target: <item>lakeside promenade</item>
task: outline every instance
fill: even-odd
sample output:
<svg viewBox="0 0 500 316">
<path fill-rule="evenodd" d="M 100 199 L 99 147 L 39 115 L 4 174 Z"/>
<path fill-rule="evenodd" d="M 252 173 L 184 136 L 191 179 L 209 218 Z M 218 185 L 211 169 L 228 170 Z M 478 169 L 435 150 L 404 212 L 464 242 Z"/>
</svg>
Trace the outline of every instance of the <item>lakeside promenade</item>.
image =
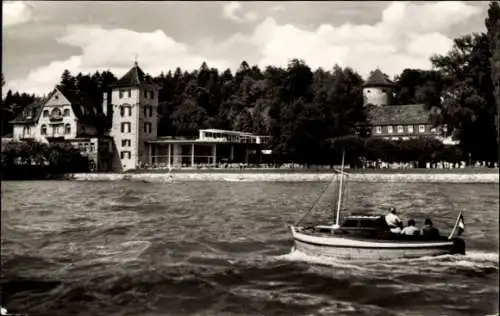
<svg viewBox="0 0 500 316">
<path fill-rule="evenodd" d="M 234 182 L 249 181 L 260 182 L 264 181 L 277 182 L 329 181 L 339 176 L 332 171 L 324 170 L 290 170 L 268 169 L 227 170 L 207 169 L 202 170 L 188 169 L 183 169 L 170 172 L 159 170 L 128 173 L 84 173 L 67 175 L 66 179 L 81 181 L 121 181 L 125 180 L 132 181 L 152 182 L 203 181 L 227 181 Z M 375 169 L 359 169 L 345 170 L 349 175 L 349 182 L 371 182 L 375 183 L 386 182 L 441 183 L 499 183 L 499 169 L 403 169 L 399 170 Z"/>
</svg>

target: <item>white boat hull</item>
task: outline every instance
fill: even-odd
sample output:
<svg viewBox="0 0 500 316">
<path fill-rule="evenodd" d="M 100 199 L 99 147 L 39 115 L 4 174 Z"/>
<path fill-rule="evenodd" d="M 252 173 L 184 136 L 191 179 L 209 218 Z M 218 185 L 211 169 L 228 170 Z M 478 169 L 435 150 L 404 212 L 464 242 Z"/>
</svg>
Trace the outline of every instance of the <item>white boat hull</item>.
<svg viewBox="0 0 500 316">
<path fill-rule="evenodd" d="M 454 240 L 446 241 L 390 241 L 362 240 L 333 236 L 320 236 L 298 232 L 294 226 L 291 227 L 295 250 L 309 255 L 351 259 L 383 259 L 414 258 L 428 256 L 434 256 L 453 253 Z"/>
</svg>

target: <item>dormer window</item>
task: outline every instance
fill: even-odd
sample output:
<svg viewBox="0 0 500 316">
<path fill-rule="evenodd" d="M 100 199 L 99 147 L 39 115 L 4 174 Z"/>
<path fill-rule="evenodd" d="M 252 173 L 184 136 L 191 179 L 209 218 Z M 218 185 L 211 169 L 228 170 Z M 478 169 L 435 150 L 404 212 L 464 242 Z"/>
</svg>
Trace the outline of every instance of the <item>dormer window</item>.
<svg viewBox="0 0 500 316">
<path fill-rule="evenodd" d="M 65 117 L 70 115 L 70 110 L 68 109 L 64 109 L 63 113 L 63 117 L 64 115 Z"/>
</svg>

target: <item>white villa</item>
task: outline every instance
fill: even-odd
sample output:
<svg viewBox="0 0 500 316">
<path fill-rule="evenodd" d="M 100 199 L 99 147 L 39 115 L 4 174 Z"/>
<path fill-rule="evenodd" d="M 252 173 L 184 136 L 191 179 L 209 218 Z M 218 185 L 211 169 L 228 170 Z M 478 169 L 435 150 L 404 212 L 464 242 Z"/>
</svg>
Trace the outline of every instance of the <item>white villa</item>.
<svg viewBox="0 0 500 316">
<path fill-rule="evenodd" d="M 192 167 L 202 165 L 216 165 L 222 162 L 234 162 L 239 163 L 260 162 L 262 151 L 260 146 L 267 141 L 268 137 L 233 131 L 215 130 L 199 130 L 199 139 L 191 139 L 175 137 L 157 137 L 158 111 L 158 92 L 160 88 L 146 76 L 136 62 L 133 67 L 111 87 L 111 92 L 109 97 L 106 92 L 103 96 L 102 112 L 106 116 L 111 116 L 111 129 L 103 136 L 99 137 L 95 124 L 98 112 L 87 112 L 81 101 L 71 92 L 63 93 L 56 87 L 43 102 L 30 105 L 11 123 L 14 125 L 12 138 L 1 141 L 20 141 L 30 139 L 43 142 L 68 142 L 80 149 L 81 153 L 89 157 L 94 164 L 94 169 L 100 171 L 122 171 L 134 169 L 146 165 L 152 167 Z"/>
</svg>

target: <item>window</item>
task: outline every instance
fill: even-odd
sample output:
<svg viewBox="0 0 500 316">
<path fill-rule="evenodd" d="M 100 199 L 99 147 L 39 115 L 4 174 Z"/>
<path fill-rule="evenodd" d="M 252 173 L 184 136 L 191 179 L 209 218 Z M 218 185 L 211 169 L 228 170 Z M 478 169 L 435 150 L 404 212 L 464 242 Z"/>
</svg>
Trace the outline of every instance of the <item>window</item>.
<svg viewBox="0 0 500 316">
<path fill-rule="evenodd" d="M 150 98 L 153 99 L 155 98 L 155 94 L 154 91 L 150 91 Z"/>
<path fill-rule="evenodd" d="M 144 117 L 152 117 L 153 110 L 152 106 L 145 106 L 144 109 Z"/>
<path fill-rule="evenodd" d="M 122 147 L 130 147 L 131 145 L 131 140 L 129 139 L 123 139 L 122 142 Z"/>
<path fill-rule="evenodd" d="M 376 132 L 377 134 L 381 134 L 382 133 L 382 129 L 381 126 L 376 126 Z"/>
<path fill-rule="evenodd" d="M 431 130 L 430 130 L 432 133 L 436 133 L 436 128 L 431 128 Z"/>
<path fill-rule="evenodd" d="M 120 107 L 120 116 L 122 117 L 126 116 L 125 113 L 127 109 L 128 111 L 128 116 L 131 116 L 132 114 L 132 109 L 130 105 L 123 105 L 121 106 Z"/>
<path fill-rule="evenodd" d="M 95 144 L 94 143 L 90 143 L 89 150 L 89 152 L 94 152 L 95 150 Z"/>
<path fill-rule="evenodd" d="M 413 126 L 411 125 L 410 124 L 407 128 L 408 133 L 413 133 Z"/>
<path fill-rule="evenodd" d="M 405 140 L 409 140 L 409 137 L 405 136 L 401 138 L 403 139 L 401 140 L 407 141 Z"/>
<path fill-rule="evenodd" d="M 119 97 L 120 99 L 123 98 L 123 92 L 121 89 L 119 92 Z"/>
<path fill-rule="evenodd" d="M 41 135 L 46 135 L 47 133 L 47 127 L 44 123 L 41 127 Z"/>
<path fill-rule="evenodd" d="M 419 131 L 420 133 L 424 133 L 425 131 L 425 126 L 423 125 L 419 125 Z"/>
<path fill-rule="evenodd" d="M 131 95 L 131 89 L 128 89 L 127 93 L 128 91 L 128 96 L 130 99 Z"/>
<path fill-rule="evenodd" d="M 398 133 L 403 133 L 404 130 L 402 125 L 400 125 L 397 127 Z"/>
<path fill-rule="evenodd" d="M 145 122 L 144 125 L 144 132 L 147 133 L 151 133 L 152 129 L 152 123 L 148 122 Z"/>
<path fill-rule="evenodd" d="M 131 152 L 129 151 L 121 151 L 120 154 L 120 158 L 123 159 L 130 159 L 131 157 Z"/>
<path fill-rule="evenodd" d="M 126 132 L 129 133 L 131 132 L 131 123 L 129 122 L 124 122 L 122 123 L 121 124 L 121 132 L 124 133 Z"/>
<path fill-rule="evenodd" d="M 23 135 L 30 135 L 31 133 L 31 129 L 28 125 L 27 127 L 24 127 L 23 130 Z"/>
<path fill-rule="evenodd" d="M 146 90 L 144 90 L 144 98 L 147 98 L 148 96 L 148 91 Z"/>
<path fill-rule="evenodd" d="M 54 118 L 58 118 L 62 116 L 61 110 L 58 108 L 54 108 L 51 113 L 51 114 Z"/>
<path fill-rule="evenodd" d="M 49 115 L 49 111 L 48 110 L 44 110 L 43 113 L 43 117 L 48 117 Z"/>
<path fill-rule="evenodd" d="M 59 98 L 59 97 L 56 93 L 55 98 L 57 101 Z"/>
<path fill-rule="evenodd" d="M 65 134 L 71 134 L 71 126 L 70 124 L 66 124 L 65 127 Z"/>
<path fill-rule="evenodd" d="M 386 127 L 388 128 L 388 133 L 393 133 L 393 127 L 391 126 Z"/>
<path fill-rule="evenodd" d="M 70 114 L 70 110 L 68 109 L 64 109 L 63 114 L 63 116 L 69 116 Z"/>
</svg>

